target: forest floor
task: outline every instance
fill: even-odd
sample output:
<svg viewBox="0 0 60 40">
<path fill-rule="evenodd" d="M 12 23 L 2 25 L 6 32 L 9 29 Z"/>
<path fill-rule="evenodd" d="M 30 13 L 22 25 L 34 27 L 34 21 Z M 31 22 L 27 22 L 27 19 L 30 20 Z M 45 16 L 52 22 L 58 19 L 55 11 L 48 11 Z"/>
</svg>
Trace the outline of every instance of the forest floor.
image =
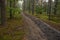
<svg viewBox="0 0 60 40">
<path fill-rule="evenodd" d="M 8 19 L 7 22 L 6 26 L 0 26 L 0 40 L 22 40 L 24 36 L 25 32 L 23 31 L 25 30 L 24 27 L 23 23 L 24 25 L 23 20 L 22 18 L 17 19 L 17 18 L 13 19 Z"/>
</svg>

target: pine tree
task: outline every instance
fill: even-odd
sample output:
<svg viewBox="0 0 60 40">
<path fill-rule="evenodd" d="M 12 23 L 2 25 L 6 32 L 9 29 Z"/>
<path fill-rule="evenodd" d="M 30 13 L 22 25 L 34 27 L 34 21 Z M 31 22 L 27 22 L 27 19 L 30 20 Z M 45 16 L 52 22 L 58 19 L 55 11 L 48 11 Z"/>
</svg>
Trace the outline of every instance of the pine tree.
<svg viewBox="0 0 60 40">
<path fill-rule="evenodd" d="M 51 16 L 51 4 L 52 0 L 48 0 L 48 17 L 50 21 L 52 19 L 50 18 Z"/>
<path fill-rule="evenodd" d="M 1 10 L 1 25 L 5 25 L 6 23 L 6 5 L 5 0 L 0 0 Z"/>
<path fill-rule="evenodd" d="M 32 14 L 34 14 L 34 5 L 35 7 L 34 3 L 35 5 L 35 0 L 32 0 Z"/>
<path fill-rule="evenodd" d="M 57 8 L 58 0 L 55 0 L 54 12 L 54 15 L 58 14 L 57 13 Z"/>
</svg>

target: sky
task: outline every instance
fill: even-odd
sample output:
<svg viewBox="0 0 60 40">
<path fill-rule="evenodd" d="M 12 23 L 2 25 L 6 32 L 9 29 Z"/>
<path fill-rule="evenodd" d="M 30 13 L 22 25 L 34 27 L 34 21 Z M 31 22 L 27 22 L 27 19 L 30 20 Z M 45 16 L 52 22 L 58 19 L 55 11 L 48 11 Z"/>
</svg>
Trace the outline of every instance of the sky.
<svg viewBox="0 0 60 40">
<path fill-rule="evenodd" d="M 20 5 L 20 9 L 22 9 L 22 5 L 23 1 L 18 1 L 19 5 Z"/>
<path fill-rule="evenodd" d="M 45 1 L 48 2 L 48 0 Z M 53 1 L 55 0 L 51 0 Z"/>
<path fill-rule="evenodd" d="M 19 2 L 22 6 L 23 1 L 19 1 Z"/>
</svg>

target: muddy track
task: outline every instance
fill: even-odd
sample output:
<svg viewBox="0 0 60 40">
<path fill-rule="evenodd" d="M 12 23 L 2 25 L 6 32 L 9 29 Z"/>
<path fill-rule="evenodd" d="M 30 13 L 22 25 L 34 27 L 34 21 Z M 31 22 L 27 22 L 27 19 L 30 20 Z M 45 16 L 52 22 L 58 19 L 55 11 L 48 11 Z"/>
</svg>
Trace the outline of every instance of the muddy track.
<svg viewBox="0 0 60 40">
<path fill-rule="evenodd" d="M 53 28 L 49 25 L 47 24 L 35 17 L 27 14 L 23 14 L 32 20 L 32 22 L 33 20 L 36 25 L 37 23 L 37 26 L 41 29 L 44 34 L 45 32 L 45 36 L 47 36 L 48 40 L 60 40 L 60 31 L 57 30 Z"/>
<path fill-rule="evenodd" d="M 29 18 L 23 14 L 22 14 L 25 24 L 25 25 L 27 28 L 26 39 L 29 40 L 47 40 L 47 37 L 45 35 L 34 22 Z"/>
</svg>

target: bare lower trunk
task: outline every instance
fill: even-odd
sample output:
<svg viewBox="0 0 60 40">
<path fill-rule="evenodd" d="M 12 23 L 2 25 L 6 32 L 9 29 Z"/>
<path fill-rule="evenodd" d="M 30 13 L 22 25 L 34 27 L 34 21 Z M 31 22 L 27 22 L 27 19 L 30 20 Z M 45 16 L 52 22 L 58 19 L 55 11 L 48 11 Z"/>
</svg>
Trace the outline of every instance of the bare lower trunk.
<svg viewBox="0 0 60 40">
<path fill-rule="evenodd" d="M 12 1 L 10 0 L 10 19 L 12 19 Z"/>
<path fill-rule="evenodd" d="M 51 17 L 50 19 L 51 15 L 51 4 L 52 0 L 49 0 L 48 5 L 48 19 L 51 20 Z"/>
<path fill-rule="evenodd" d="M 57 8 L 58 0 L 55 0 L 54 12 L 54 15 L 58 14 L 57 13 Z"/>
<path fill-rule="evenodd" d="M 5 0 L 0 0 L 1 6 L 1 25 L 5 25 L 6 23 L 6 11 L 5 4 Z"/>
<path fill-rule="evenodd" d="M 32 14 L 34 14 L 34 6 L 35 0 L 32 0 Z"/>
</svg>

